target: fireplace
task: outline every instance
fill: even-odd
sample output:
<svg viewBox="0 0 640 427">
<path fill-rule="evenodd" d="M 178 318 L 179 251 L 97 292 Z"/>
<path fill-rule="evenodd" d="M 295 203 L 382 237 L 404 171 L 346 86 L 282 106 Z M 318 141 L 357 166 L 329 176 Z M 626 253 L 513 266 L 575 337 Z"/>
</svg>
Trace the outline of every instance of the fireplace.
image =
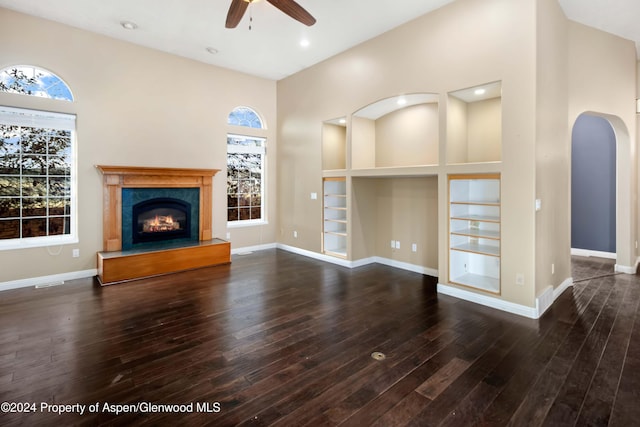
<svg viewBox="0 0 640 427">
<path fill-rule="evenodd" d="M 196 188 L 173 188 L 169 187 L 147 188 L 122 188 L 121 224 L 122 230 L 122 250 L 164 248 L 167 244 L 195 242 L 199 240 L 198 226 L 200 217 L 199 211 L 200 197 L 200 190 Z"/>
<path fill-rule="evenodd" d="M 198 268 L 231 263 L 230 242 L 212 237 L 212 177 L 220 170 L 214 169 L 160 168 L 148 167 L 112 166 L 97 165 L 98 170 L 103 174 L 103 228 L 104 250 L 97 253 L 98 269 L 98 279 L 102 285 L 117 283 Z"/>
<path fill-rule="evenodd" d="M 148 242 L 154 242 L 186 238 L 190 238 L 190 225 L 191 207 L 189 203 L 179 199 L 162 197 L 149 200 L 135 204 L 132 209 L 132 240 L 133 244 Z"/>
</svg>

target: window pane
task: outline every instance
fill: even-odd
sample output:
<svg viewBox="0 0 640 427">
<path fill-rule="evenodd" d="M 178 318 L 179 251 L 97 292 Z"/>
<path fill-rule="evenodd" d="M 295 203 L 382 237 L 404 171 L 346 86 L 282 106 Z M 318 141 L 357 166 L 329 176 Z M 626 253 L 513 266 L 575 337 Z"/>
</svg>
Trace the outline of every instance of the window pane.
<svg viewBox="0 0 640 427">
<path fill-rule="evenodd" d="M 18 156 L 0 156 L 0 174 L 7 175 L 19 175 L 21 170 L 20 157 Z"/>
<path fill-rule="evenodd" d="M 14 239 L 20 237 L 20 220 L 0 220 L 0 239 Z"/>
<path fill-rule="evenodd" d="M 26 219 L 22 221 L 22 237 L 37 237 L 46 236 L 46 232 L 47 220 L 43 218 L 39 218 L 37 219 Z"/>
<path fill-rule="evenodd" d="M 250 212 L 250 208 L 240 208 L 239 211 L 239 220 L 250 220 L 251 218 Z"/>
<path fill-rule="evenodd" d="M 46 175 L 47 171 L 47 157 L 45 156 L 24 155 L 22 159 L 22 173 L 25 175 Z"/>
<path fill-rule="evenodd" d="M 0 196 L 20 196 L 20 177 L 4 176 L 0 176 Z"/>
<path fill-rule="evenodd" d="M 70 215 L 70 199 L 62 199 L 50 198 L 49 201 L 49 215 L 53 216 L 60 215 Z"/>
<path fill-rule="evenodd" d="M 0 218 L 16 218 L 20 216 L 20 198 L 0 198 Z"/>
<path fill-rule="evenodd" d="M 49 196 L 54 197 L 70 197 L 70 178 L 63 178 L 53 177 L 49 179 Z"/>
<path fill-rule="evenodd" d="M 48 166 L 48 171 L 49 175 L 59 175 L 70 176 L 71 172 L 71 162 L 70 158 L 56 157 L 49 157 Z"/>
<path fill-rule="evenodd" d="M 20 150 L 20 127 L 13 125 L 0 125 L 0 156 L 13 155 L 18 154 Z"/>
<path fill-rule="evenodd" d="M 253 207 L 250 209 L 251 213 L 251 219 L 261 219 L 261 208 L 257 207 Z"/>
<path fill-rule="evenodd" d="M 246 107 L 237 107 L 228 115 L 228 124 L 233 125 L 249 127 L 254 128 L 263 128 L 262 122 L 260 118 L 255 111 L 250 108 Z"/>
<path fill-rule="evenodd" d="M 70 233 L 70 217 L 62 217 L 58 218 L 49 218 L 49 235 L 61 235 Z"/>
<path fill-rule="evenodd" d="M 46 198 L 22 198 L 22 217 L 46 216 L 47 212 L 46 205 L 47 207 Z"/>
<path fill-rule="evenodd" d="M 251 198 L 249 194 L 245 194 L 247 195 L 240 195 L 240 197 L 238 199 L 238 205 L 241 206 L 250 206 L 250 204 Z"/>
<path fill-rule="evenodd" d="M 36 154 L 47 155 L 47 148 L 50 131 L 49 129 L 37 128 L 21 127 L 21 149 L 24 154 Z"/>
<path fill-rule="evenodd" d="M 30 196 L 47 196 L 47 178 L 43 177 L 23 177 L 22 182 L 22 193 L 23 197 Z"/>
<path fill-rule="evenodd" d="M 0 91 L 61 100 L 73 101 L 73 97 L 70 88 L 58 76 L 47 70 L 31 66 L 11 66 L 0 71 Z"/>
<path fill-rule="evenodd" d="M 42 127 L 24 125 L 18 126 L 6 123 L 0 123 L 0 222 L 0 239 L 17 239 L 50 235 L 71 234 L 71 222 L 73 154 L 73 137 L 72 130 L 58 130 Z M 42 113 L 30 110 L 13 109 L 7 108 L 2 111 L 16 116 L 2 116 L 10 123 L 14 121 L 24 123 L 28 120 L 34 120 L 34 123 L 56 123 L 55 126 L 65 126 L 66 115 Z"/>
<path fill-rule="evenodd" d="M 227 169 L 228 217 L 228 221 L 239 221 L 261 219 L 262 215 L 262 171 L 264 154 L 249 152 L 228 152 Z M 264 139 L 236 136 L 228 136 L 229 147 L 240 146 L 249 147 L 264 146 Z"/>
</svg>

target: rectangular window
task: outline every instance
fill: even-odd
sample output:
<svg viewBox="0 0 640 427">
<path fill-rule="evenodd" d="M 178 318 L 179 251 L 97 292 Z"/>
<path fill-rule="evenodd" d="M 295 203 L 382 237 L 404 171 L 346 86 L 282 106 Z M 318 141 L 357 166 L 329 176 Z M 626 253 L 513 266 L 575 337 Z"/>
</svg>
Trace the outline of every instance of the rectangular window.
<svg viewBox="0 0 640 427">
<path fill-rule="evenodd" d="M 0 249 L 10 249 L 22 247 L 51 245 L 76 242 L 75 193 L 75 116 L 71 115 L 13 108 L 0 106 Z"/>
<path fill-rule="evenodd" d="M 238 224 L 248 224 L 265 221 L 264 210 L 264 169 L 266 150 L 266 139 L 262 138 L 236 135 L 227 135 L 227 214 L 228 222 Z"/>
</svg>

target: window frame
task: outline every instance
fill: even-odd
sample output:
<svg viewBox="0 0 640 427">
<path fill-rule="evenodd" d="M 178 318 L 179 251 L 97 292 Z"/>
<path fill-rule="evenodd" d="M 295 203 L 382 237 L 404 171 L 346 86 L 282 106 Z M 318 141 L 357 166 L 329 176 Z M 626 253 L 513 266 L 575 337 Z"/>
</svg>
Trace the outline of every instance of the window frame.
<svg viewBox="0 0 640 427">
<path fill-rule="evenodd" d="M 267 179 L 266 175 L 267 165 L 267 138 L 262 136 L 247 135 L 243 134 L 227 132 L 227 181 L 228 177 L 229 154 L 241 154 L 245 153 L 261 155 L 261 202 L 260 206 L 261 214 L 261 219 L 235 220 L 229 221 L 228 217 L 229 205 L 226 206 L 227 228 L 236 228 L 268 224 L 266 204 L 266 187 Z M 229 138 L 238 138 L 254 140 L 259 140 L 263 142 L 262 146 L 253 147 L 229 144 Z M 228 184 L 226 190 L 227 201 L 228 203 Z"/>
<path fill-rule="evenodd" d="M 8 239 L 0 239 L 0 251 L 16 249 L 54 246 L 79 243 L 78 226 L 77 203 L 78 188 L 77 181 L 77 144 L 76 115 L 72 114 L 5 106 L 0 106 L 0 124 L 4 125 L 48 129 L 66 130 L 70 132 L 70 141 L 71 145 L 70 154 L 69 189 L 70 208 L 69 217 L 69 234 L 54 235 L 31 237 L 22 237 L 22 227 L 20 231 L 21 237 Z M 52 217 L 48 213 L 42 217 L 48 220 Z M 21 169 L 18 175 L 22 180 L 23 174 Z M 24 197 L 20 195 L 21 204 Z M 49 189 L 47 189 L 47 197 L 49 197 Z M 21 211 L 20 220 L 23 218 Z"/>
</svg>

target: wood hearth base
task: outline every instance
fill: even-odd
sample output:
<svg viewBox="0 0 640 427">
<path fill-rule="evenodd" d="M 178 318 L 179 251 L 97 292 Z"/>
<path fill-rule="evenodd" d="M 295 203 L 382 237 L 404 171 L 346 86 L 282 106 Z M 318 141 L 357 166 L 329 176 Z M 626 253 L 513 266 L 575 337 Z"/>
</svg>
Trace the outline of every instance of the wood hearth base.
<svg viewBox="0 0 640 427">
<path fill-rule="evenodd" d="M 192 245 L 172 248 L 143 251 L 138 250 L 102 252 L 98 253 L 98 278 L 102 286 L 154 276 L 223 264 L 231 263 L 230 242 L 218 239 L 197 242 Z"/>
</svg>

